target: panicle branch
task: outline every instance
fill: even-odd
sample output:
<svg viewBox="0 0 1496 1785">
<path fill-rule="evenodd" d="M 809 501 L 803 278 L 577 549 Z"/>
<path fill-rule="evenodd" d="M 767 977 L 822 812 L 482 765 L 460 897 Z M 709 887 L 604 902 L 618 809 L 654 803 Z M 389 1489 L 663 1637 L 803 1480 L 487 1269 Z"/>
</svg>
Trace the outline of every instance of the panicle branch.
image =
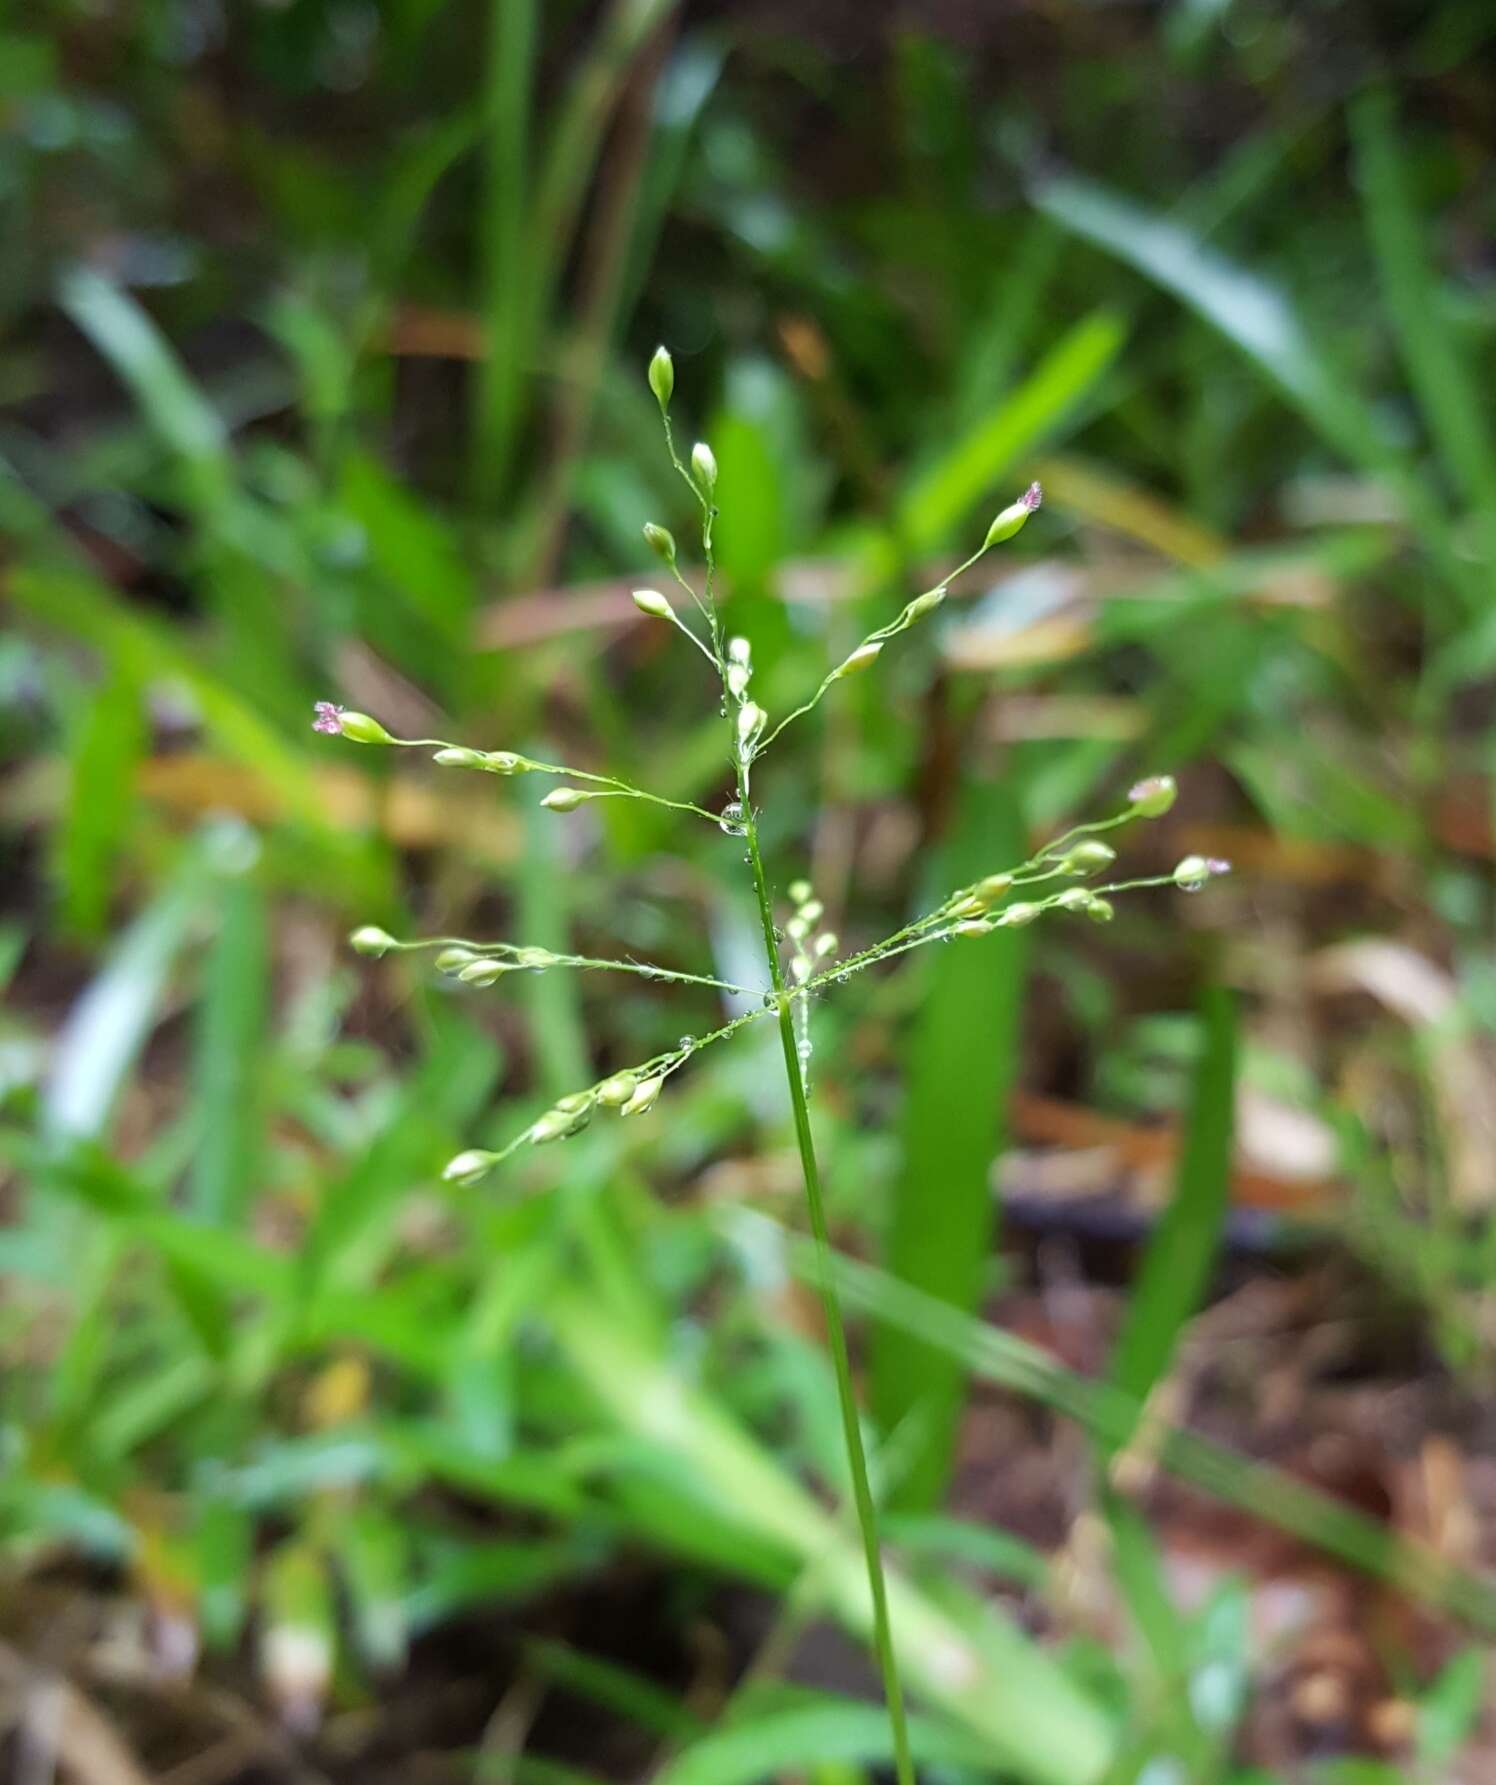
<svg viewBox="0 0 1496 1785">
<path fill-rule="evenodd" d="M 887 643 L 936 610 L 945 601 L 951 583 L 982 559 L 994 546 L 1016 535 L 1042 502 L 1042 490 L 1037 481 L 993 520 L 981 546 L 938 584 L 909 601 L 896 618 L 868 635 L 846 658 L 825 676 L 811 698 L 786 716 L 763 741 L 761 754 L 790 724 L 814 710 L 831 688 L 841 681 L 873 666 Z"/>
<path fill-rule="evenodd" d="M 553 790 L 540 803 L 549 810 L 570 812 L 592 799 L 618 797 L 642 800 L 672 810 L 688 812 L 716 825 L 719 816 L 692 802 L 671 799 L 639 787 L 620 778 L 538 760 L 509 750 L 483 751 L 432 738 L 403 738 L 390 733 L 380 722 L 361 712 L 351 711 L 331 702 L 318 700 L 314 707 L 313 730 L 330 735 L 340 735 L 354 742 L 417 749 L 431 749 L 434 764 L 506 776 L 535 773 L 566 777 L 569 781 L 587 783 L 585 788 L 565 787 Z"/>
<path fill-rule="evenodd" d="M 474 1184 L 523 1148 L 569 1138 L 585 1130 L 598 1109 L 612 1110 L 625 1117 L 644 1113 L 654 1106 L 668 1078 L 699 1052 L 726 1039 L 771 1013 L 773 1001 L 755 1006 L 714 1031 L 702 1035 L 685 1037 L 675 1046 L 633 1067 L 614 1072 L 587 1088 L 561 1098 L 500 1150 L 468 1149 L 456 1155 L 443 1169 L 444 1180 L 463 1185 Z"/>
</svg>

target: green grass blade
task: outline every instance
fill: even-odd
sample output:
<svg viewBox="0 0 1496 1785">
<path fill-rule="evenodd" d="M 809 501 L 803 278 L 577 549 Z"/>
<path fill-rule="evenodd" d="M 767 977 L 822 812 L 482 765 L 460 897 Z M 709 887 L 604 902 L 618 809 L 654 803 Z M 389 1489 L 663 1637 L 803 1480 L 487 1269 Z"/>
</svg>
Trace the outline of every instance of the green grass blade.
<svg viewBox="0 0 1496 1785">
<path fill-rule="evenodd" d="M 839 1619 L 866 1637 L 872 1628 L 871 1595 L 858 1540 L 732 1418 L 655 1354 L 599 1315 L 594 1299 L 575 1290 L 556 1294 L 546 1314 L 561 1351 L 617 1423 L 665 1450 L 719 1512 L 723 1522 L 771 1544 L 815 1574 L 815 1585 Z M 887 1573 L 890 1621 L 898 1642 L 900 1669 L 912 1687 L 984 1742 L 995 1767 L 1001 1764 L 1035 1785 L 1096 1785 L 1112 1757 L 1113 1733 L 1101 1712 L 1044 1652 L 989 1606 L 938 1604 L 903 1575 Z M 887 1717 L 877 1711 L 881 1741 L 888 1741 Z"/>
<path fill-rule="evenodd" d="M 296 1265 L 304 1287 L 306 1318 L 315 1321 L 318 1299 L 331 1291 L 358 1291 L 370 1286 L 401 1248 L 398 1213 L 413 1183 L 433 1180 L 465 1126 L 475 1120 L 491 1090 L 498 1062 L 494 1044 L 455 1015 L 437 1024 L 427 1056 L 411 1071 L 378 1134 L 325 1188 Z"/>
<path fill-rule="evenodd" d="M 1393 99 L 1385 90 L 1372 90 L 1351 107 L 1350 120 L 1360 191 L 1384 295 L 1407 372 L 1449 476 L 1485 521 L 1488 542 L 1496 528 L 1496 450 L 1480 398 L 1476 368 L 1465 363 L 1447 323 L 1435 275 L 1425 253 L 1420 223 L 1407 180 L 1405 156 L 1397 135 Z"/>
<path fill-rule="evenodd" d="M 506 485 L 524 373 L 528 370 L 531 346 L 522 333 L 529 205 L 530 120 L 538 9 L 536 0 L 491 0 L 484 100 L 484 202 L 479 222 L 481 262 L 479 308 L 484 351 L 475 377 L 471 475 L 473 500 L 480 510 L 492 506 Z"/>
<path fill-rule="evenodd" d="M 194 1070 L 195 1113 L 200 1136 L 194 1157 L 188 1203 L 196 1217 L 216 1225 L 237 1226 L 242 1222 L 258 1177 L 263 1126 L 258 1070 L 265 1050 L 268 1009 L 269 942 L 263 894 L 257 882 L 244 876 L 226 888 L 219 931 L 210 953 L 196 1023 Z"/>
<path fill-rule="evenodd" d="M 385 171 L 370 254 L 377 273 L 376 286 L 384 292 L 400 288 L 407 263 L 416 248 L 422 219 L 434 191 L 450 169 L 481 141 L 483 125 L 475 110 L 469 109 L 446 118 L 415 140 L 396 149 Z"/>
<path fill-rule="evenodd" d="M 911 1062 L 901 1132 L 902 1152 L 885 1257 L 889 1272 L 969 1314 L 979 1307 L 994 1230 L 993 1162 L 1002 1145 L 1003 1113 L 1015 1079 L 1028 932 L 1017 928 L 994 935 L 975 960 L 958 949 L 933 949 L 909 1057 Z M 919 1434 L 890 1503 L 909 1511 L 937 1506 L 948 1484 L 965 1383 L 960 1363 L 897 1327 L 880 1327 L 873 1338 L 871 1387 L 873 1412 L 885 1433 L 911 1419 Z M 943 850 L 934 879 L 941 886 L 969 884 L 1026 854 L 1021 814 L 1012 795 L 976 777 L 967 785 L 956 829 Z"/>
<path fill-rule="evenodd" d="M 885 1515 L 880 1526 L 887 1541 L 910 1558 L 986 1572 L 1030 1590 L 1041 1591 L 1048 1582 L 1049 1564 L 1043 1552 L 1018 1537 L 991 1526 L 943 1514 L 893 1513 Z"/>
<path fill-rule="evenodd" d="M 552 972 L 530 975 L 523 989 L 539 1061 L 541 1086 L 549 1096 L 562 1095 L 587 1082 L 589 1057 L 581 1011 L 578 974 Z M 560 953 L 569 949 L 570 902 L 567 876 L 558 856 L 560 837 L 556 819 L 531 799 L 523 810 L 526 846 L 519 865 L 518 927 L 528 943 Z"/>
<path fill-rule="evenodd" d="M 632 316 L 647 282 L 668 207 L 687 171 L 697 126 L 718 84 L 726 57 L 726 45 L 699 32 L 686 39 L 673 52 L 655 90 L 650 161 L 641 188 L 618 295 L 618 315 L 624 323 Z"/>
<path fill-rule="evenodd" d="M 701 1734 L 707 1724 L 674 1694 L 643 1674 L 556 1640 L 537 1639 L 525 1644 L 525 1659 L 533 1670 L 553 1684 L 611 1710 L 639 1726 L 674 1740 L 688 1740 Z"/>
<path fill-rule="evenodd" d="M 819 1766 L 887 1764 L 892 1756 L 887 1719 L 871 1706 L 844 1700 L 780 1708 L 717 1728 L 701 1738 L 656 1775 L 656 1785 L 746 1785 Z M 916 1761 L 930 1767 L 974 1769 L 985 1776 L 994 1774 L 995 1762 L 989 1749 L 971 1735 L 920 1715 L 909 1719 L 910 1744 Z"/>
<path fill-rule="evenodd" d="M 6 596 L 44 626 L 100 651 L 142 683 L 157 678 L 183 681 L 197 706 L 205 729 L 227 756 L 263 777 L 286 807 L 287 813 L 332 842 L 324 801 L 315 783 L 309 748 L 295 748 L 249 699 L 204 666 L 171 628 L 126 608 L 107 585 L 87 575 L 32 566 L 19 568 L 6 581 Z M 297 745 L 306 746 L 310 733 L 297 735 Z M 335 846 L 341 854 L 346 846 L 338 838 Z"/>
<path fill-rule="evenodd" d="M 561 270 L 571 249 L 607 121 L 638 52 L 679 0 L 615 0 L 583 59 L 574 67 L 541 163 L 531 184 L 530 112 L 538 10 L 533 0 L 496 0 L 491 14 L 488 86 L 488 141 L 482 312 L 485 356 L 477 380 L 477 414 L 474 432 L 473 493 L 480 507 L 492 507 L 506 486 L 518 438 L 523 380 L 540 353 Z"/>
<path fill-rule="evenodd" d="M 1447 515 L 1408 454 L 1394 441 L 1369 402 L 1333 370 L 1284 293 L 1270 281 L 1230 261 L 1185 224 L 1073 176 L 1043 180 L 1032 192 L 1036 207 L 1074 233 L 1119 259 L 1178 298 L 1238 348 L 1306 419 L 1352 463 L 1373 473 L 1397 491 L 1425 546 L 1468 603 L 1479 598 L 1476 581 L 1452 549 Z"/>
<path fill-rule="evenodd" d="M 159 438 L 182 463 L 189 477 L 189 489 L 198 504 L 210 505 L 226 493 L 233 475 L 226 431 L 217 412 L 198 389 L 147 315 L 128 295 L 97 271 L 79 268 L 64 277 L 59 297 L 63 308 L 123 381 Z"/>
<path fill-rule="evenodd" d="M 1192 229 L 1091 182 L 1071 177 L 1055 177 L 1038 184 L 1032 198 L 1039 209 L 1066 229 L 1119 258 L 1186 303 L 1256 363 L 1292 402 L 1354 459 L 1362 460 L 1380 433 L 1358 396 L 1330 375 L 1290 302 L 1276 286 L 1211 248 Z"/>
<path fill-rule="evenodd" d="M 679 4 L 679 0 L 613 0 L 585 56 L 572 72 L 566 99 L 557 116 L 536 185 L 530 290 L 536 327 L 540 327 L 554 296 L 558 276 L 573 241 L 607 123 L 640 52 Z"/>
<path fill-rule="evenodd" d="M 939 548 L 981 503 L 1001 507 L 1001 481 L 1021 457 L 1050 436 L 1068 414 L 1092 394 L 1120 351 L 1125 332 L 1119 317 L 1099 310 L 1070 328 L 1015 390 L 918 476 L 899 504 L 895 529 L 906 550 L 919 555 Z"/>
<path fill-rule="evenodd" d="M 1154 1229 L 1133 1289 L 1111 1364 L 1111 1379 L 1125 1394 L 1141 1405 L 1167 1373 L 1183 1326 L 1196 1311 L 1209 1284 L 1230 1195 L 1237 1024 L 1234 1000 L 1226 990 L 1214 984 L 1203 995 L 1201 1011 L 1202 1047 L 1194 1078 L 1193 1099 L 1171 1200 Z"/>
<path fill-rule="evenodd" d="M 85 696 L 86 708 L 77 720 L 69 758 L 69 789 L 65 811 L 52 837 L 54 873 L 60 890 L 60 927 L 75 936 L 98 937 L 106 926 L 113 892 L 116 860 L 131 834 L 135 818 L 135 777 L 148 743 L 140 690 L 131 675 L 117 672 Z"/>
<path fill-rule="evenodd" d="M 1183 1430 L 1161 1427 L 1156 1456 L 1166 1470 L 1217 1498 L 1399 1588 L 1409 1596 L 1438 1606 L 1486 1632 L 1496 1633 L 1496 1580 L 1474 1574 L 1283 1472 Z M 975 1376 L 1035 1400 L 1076 1421 L 1104 1444 L 1124 1445 L 1137 1426 L 1141 1405 L 1116 1387 L 1083 1377 L 1023 1340 L 967 1316 L 860 1262 L 838 1255 L 835 1275 L 844 1300 L 875 1318 L 902 1325 L 928 1342 L 960 1357 Z M 810 1279 L 816 1266 L 808 1245 L 776 1227 L 785 1240 L 796 1275 Z"/>
</svg>

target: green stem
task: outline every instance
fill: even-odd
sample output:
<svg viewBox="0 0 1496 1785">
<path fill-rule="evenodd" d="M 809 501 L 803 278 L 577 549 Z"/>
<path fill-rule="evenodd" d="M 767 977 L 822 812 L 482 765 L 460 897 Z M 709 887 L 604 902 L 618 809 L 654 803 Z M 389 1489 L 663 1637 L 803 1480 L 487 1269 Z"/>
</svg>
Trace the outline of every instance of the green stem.
<svg viewBox="0 0 1496 1785">
<path fill-rule="evenodd" d="M 891 1628 L 875 1506 L 870 1486 L 843 1318 L 833 1276 L 831 1247 L 792 1015 L 793 997 L 786 988 L 745 766 L 738 762 L 739 791 L 746 827 L 745 837 L 756 893 L 766 955 L 777 1003 L 777 1015 L 817 1263 L 817 1281 L 835 1373 L 842 1424 L 871 1597 L 873 1633 L 892 1731 L 897 1785 L 916 1785 L 904 1704 Z"/>
</svg>

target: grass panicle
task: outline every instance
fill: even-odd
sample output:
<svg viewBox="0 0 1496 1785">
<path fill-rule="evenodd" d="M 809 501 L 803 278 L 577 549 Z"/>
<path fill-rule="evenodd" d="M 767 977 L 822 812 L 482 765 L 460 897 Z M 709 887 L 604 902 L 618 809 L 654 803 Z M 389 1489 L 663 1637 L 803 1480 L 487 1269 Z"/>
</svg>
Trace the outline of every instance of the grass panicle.
<svg viewBox="0 0 1496 1785">
<path fill-rule="evenodd" d="M 659 406 L 668 457 L 699 509 L 704 576 L 699 590 L 679 567 L 675 539 L 653 522 L 644 534 L 706 628 L 703 639 L 657 590 L 634 592 L 640 613 L 674 624 L 712 664 L 718 680 L 736 795 L 722 813 L 655 794 L 614 776 L 548 763 L 511 751 L 478 751 L 435 738 L 398 738 L 376 719 L 326 701 L 316 703 L 313 729 L 363 744 L 431 750 L 437 764 L 511 777 L 534 773 L 566 779 L 539 802 L 547 810 L 567 814 L 600 797 L 637 799 L 703 818 L 742 842 L 755 896 L 767 982 L 759 988 L 637 961 L 598 959 L 548 948 L 446 937 L 401 942 L 372 924 L 354 930 L 351 946 L 368 955 L 434 948 L 438 970 L 483 989 L 513 974 L 569 969 L 621 972 L 755 1000 L 731 1021 L 559 1098 L 499 1150 L 467 1148 L 449 1162 L 443 1175 L 453 1184 L 472 1185 L 519 1152 L 581 1134 L 600 1109 L 628 1117 L 651 1110 L 670 1078 L 698 1053 L 771 1016 L 779 1032 L 830 1352 L 871 1610 L 870 1631 L 881 1669 L 898 1785 L 913 1785 L 914 1771 L 875 1505 L 845 1325 L 838 1295 L 808 1097 L 812 1005 L 819 996 L 864 971 L 926 946 L 1022 928 L 1055 911 L 1110 922 L 1113 896 L 1156 885 L 1196 890 L 1229 865 L 1217 860 L 1188 856 L 1169 874 L 1086 884 L 1116 859 L 1100 836 L 1134 819 L 1161 816 L 1175 801 L 1174 782 L 1161 775 L 1135 785 L 1122 812 L 1072 828 L 1014 867 L 992 870 L 955 889 L 928 912 L 871 945 L 838 960 L 838 938 L 818 927 L 824 910 L 808 880 L 797 880 L 788 888 L 793 911 L 782 932 L 761 845 L 752 774 L 758 761 L 792 724 L 812 713 L 840 681 L 874 670 L 886 644 L 941 607 L 951 581 L 1019 531 L 1042 504 L 1037 482 L 995 516 L 976 552 L 849 652 L 806 699 L 774 724 L 752 695 L 752 641 L 727 633 L 722 622 L 714 536 L 719 472 L 711 446 L 698 441 L 683 461 L 670 418 L 675 368 L 664 347 L 650 361 L 648 382 Z"/>
</svg>

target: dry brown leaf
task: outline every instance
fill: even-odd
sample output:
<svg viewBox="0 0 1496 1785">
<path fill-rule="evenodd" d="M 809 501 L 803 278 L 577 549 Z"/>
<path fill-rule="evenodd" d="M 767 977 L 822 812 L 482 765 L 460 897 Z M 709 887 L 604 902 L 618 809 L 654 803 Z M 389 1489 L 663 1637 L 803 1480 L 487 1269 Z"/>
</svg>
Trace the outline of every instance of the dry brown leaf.
<svg viewBox="0 0 1496 1785">
<path fill-rule="evenodd" d="M 518 859 L 522 845 L 520 825 L 511 810 L 474 799 L 458 787 L 437 788 L 410 775 L 377 784 L 353 769 L 327 768 L 314 777 L 326 812 L 334 823 L 349 829 L 377 830 L 401 848 L 421 849 L 454 846 L 489 863 L 506 865 Z M 183 753 L 149 759 L 141 765 L 137 784 L 141 795 L 180 817 L 195 818 L 214 812 L 233 812 L 258 825 L 284 818 L 285 808 L 273 785 L 250 769 L 208 755 Z"/>
<path fill-rule="evenodd" d="M 1476 1037 L 1462 1018 L 1459 987 L 1449 971 L 1410 946 L 1391 938 L 1366 937 L 1321 951 L 1309 961 L 1310 984 L 1322 993 L 1367 995 L 1415 1031 L 1424 1033 L 1426 1067 L 1439 1117 L 1449 1194 L 1455 1207 L 1466 1210 L 1489 1208 L 1496 1198 L 1496 1051 Z"/>
</svg>

